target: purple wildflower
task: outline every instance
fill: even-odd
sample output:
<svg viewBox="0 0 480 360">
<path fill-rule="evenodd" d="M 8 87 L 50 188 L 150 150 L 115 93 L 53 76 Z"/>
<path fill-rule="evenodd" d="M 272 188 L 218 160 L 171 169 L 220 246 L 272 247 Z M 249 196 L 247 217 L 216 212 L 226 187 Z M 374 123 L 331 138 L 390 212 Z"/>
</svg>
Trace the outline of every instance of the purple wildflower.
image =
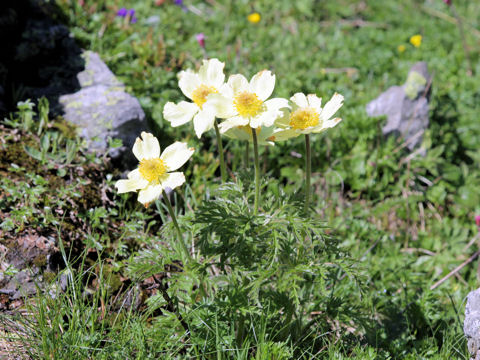
<svg viewBox="0 0 480 360">
<path fill-rule="evenodd" d="M 132 23 L 136 23 L 137 21 L 137 20 L 136 16 L 134 16 L 132 17 L 130 22 Z"/>
<path fill-rule="evenodd" d="M 125 8 L 120 8 L 117 13 L 117 16 L 124 17 L 127 15 L 127 9 Z"/>
<path fill-rule="evenodd" d="M 134 9 L 130 9 L 128 10 L 128 14 L 130 17 L 134 17 L 135 13 L 135 10 Z"/>
<path fill-rule="evenodd" d="M 196 39 L 198 43 L 201 48 L 205 48 L 205 37 L 204 33 L 199 33 L 195 35 Z"/>
<path fill-rule="evenodd" d="M 452 0 L 443 0 L 445 4 L 449 6 L 452 5 Z"/>
<path fill-rule="evenodd" d="M 175 5 L 176 5 L 180 7 L 181 7 L 184 12 L 188 12 L 188 8 L 184 5 L 183 0 L 174 0 Z"/>
</svg>

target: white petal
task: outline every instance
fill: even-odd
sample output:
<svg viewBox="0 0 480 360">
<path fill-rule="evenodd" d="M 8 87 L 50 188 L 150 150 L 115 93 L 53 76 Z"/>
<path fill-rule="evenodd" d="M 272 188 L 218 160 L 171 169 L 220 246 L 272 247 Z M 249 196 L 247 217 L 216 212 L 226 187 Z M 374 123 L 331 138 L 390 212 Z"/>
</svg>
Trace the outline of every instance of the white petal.
<svg viewBox="0 0 480 360">
<path fill-rule="evenodd" d="M 225 83 L 218 89 L 218 93 L 223 96 L 229 99 L 233 99 L 234 96 L 233 89 L 229 84 Z"/>
<path fill-rule="evenodd" d="M 271 72 L 267 70 L 263 70 L 252 77 L 250 84 L 251 91 L 252 91 L 263 101 L 270 97 L 274 89 L 275 85 L 275 76 Z"/>
<path fill-rule="evenodd" d="M 158 139 L 151 134 L 146 132 L 142 132 L 141 135 L 143 142 L 138 136 L 133 147 L 133 153 L 140 162 L 143 158 L 144 159 L 158 158 L 160 154 L 160 148 L 159 144 Z"/>
<path fill-rule="evenodd" d="M 142 178 L 143 179 L 138 179 L 118 180 L 115 184 L 116 189 L 117 187 L 117 192 L 120 193 L 124 193 L 139 190 L 137 189 L 142 189 L 148 186 L 148 181 Z"/>
<path fill-rule="evenodd" d="M 162 153 L 160 157 L 165 163 L 167 167 L 168 171 L 173 171 L 181 167 L 190 158 L 194 151 L 194 148 L 189 148 L 186 143 L 180 142 L 176 142 L 166 148 Z"/>
<path fill-rule="evenodd" d="M 273 136 L 274 141 L 283 141 L 291 138 L 296 137 L 300 135 L 300 133 L 293 129 L 288 129 L 286 130 L 281 130 L 274 133 Z"/>
<path fill-rule="evenodd" d="M 332 98 L 328 101 L 320 114 L 321 119 L 324 121 L 329 120 L 330 118 L 343 104 L 344 97 L 341 95 L 337 93 L 335 93 Z"/>
<path fill-rule="evenodd" d="M 162 179 L 161 184 L 164 189 L 168 187 L 169 188 L 173 190 L 175 188 L 182 185 L 185 181 L 185 177 L 183 173 L 181 172 L 172 172 L 174 173 L 170 173 L 166 174 L 164 178 Z"/>
<path fill-rule="evenodd" d="M 304 107 L 308 107 L 308 102 L 306 96 L 302 93 L 296 93 L 289 99 L 299 107 L 303 108 Z"/>
<path fill-rule="evenodd" d="M 234 106 L 232 99 L 221 95 L 222 94 L 218 94 L 212 93 L 207 98 L 207 102 L 203 105 L 203 109 L 212 106 L 215 116 L 221 118 L 226 118 L 234 116 L 237 113 Z"/>
<path fill-rule="evenodd" d="M 221 87 L 224 82 L 225 78 L 223 71 L 225 64 L 221 62 L 217 59 L 213 59 L 209 60 L 203 60 L 203 64 L 199 70 L 199 78 L 202 83 L 209 86 L 213 86 L 217 89 Z"/>
<path fill-rule="evenodd" d="M 147 205 L 155 200 L 160 197 L 161 193 L 162 195 L 163 188 L 161 184 L 157 184 L 159 185 L 150 185 L 148 186 L 144 189 L 139 191 L 138 200 L 140 202 L 145 205 Z"/>
<path fill-rule="evenodd" d="M 240 116 L 236 116 L 226 120 L 219 124 L 219 128 L 221 133 L 224 133 L 233 127 L 247 125 L 249 122 L 248 118 L 245 118 Z"/>
<path fill-rule="evenodd" d="M 244 129 L 237 127 L 233 127 L 224 133 L 225 136 L 230 138 L 233 139 L 247 141 L 251 140 L 251 135 L 248 134 Z"/>
<path fill-rule="evenodd" d="M 312 131 L 312 132 L 317 133 L 321 132 L 329 128 L 331 128 L 337 125 L 342 119 L 340 118 L 335 118 L 330 120 L 324 121 L 320 127 L 314 127 Z"/>
<path fill-rule="evenodd" d="M 289 108 L 288 101 L 287 99 L 279 98 L 274 98 L 269 100 L 268 100 L 264 103 L 269 111 L 272 110 L 278 110 L 282 108 Z"/>
<path fill-rule="evenodd" d="M 318 97 L 314 94 L 309 94 L 308 96 L 307 94 L 307 99 L 309 107 L 311 107 L 315 109 L 316 111 L 320 113 L 321 109 L 321 101 L 322 99 Z"/>
<path fill-rule="evenodd" d="M 276 120 L 284 114 L 280 111 L 266 111 L 250 119 L 250 125 L 252 128 L 256 128 L 265 126 L 268 127 L 273 125 L 275 121 Z"/>
<path fill-rule="evenodd" d="M 284 110 L 282 116 L 278 117 L 276 121 L 275 120 L 275 125 L 281 128 L 286 128 L 290 126 L 290 111 L 286 110 Z"/>
<path fill-rule="evenodd" d="M 248 91 L 250 90 L 249 86 L 248 81 L 243 75 L 239 74 L 235 74 L 230 76 L 227 83 L 232 89 L 233 93 L 234 96 L 239 93 L 243 92 Z"/>
<path fill-rule="evenodd" d="M 127 174 L 127 178 L 130 180 L 138 180 L 143 179 L 142 175 L 140 173 L 139 168 L 136 169 L 131 171 Z"/>
<path fill-rule="evenodd" d="M 195 89 L 201 85 L 201 82 L 198 75 L 191 70 L 186 70 L 188 71 L 182 71 L 178 74 L 179 82 L 179 86 L 184 95 L 190 99 L 192 98 L 192 94 Z"/>
<path fill-rule="evenodd" d="M 197 113 L 193 120 L 195 132 L 198 138 L 201 138 L 201 135 L 205 132 L 209 130 L 213 127 L 215 118 L 215 115 L 212 108 L 209 108 L 204 106 L 203 110 Z"/>
<path fill-rule="evenodd" d="M 167 102 L 163 110 L 163 115 L 166 120 L 169 121 L 172 127 L 176 127 L 184 124 L 192 120 L 193 116 L 198 112 L 199 108 L 196 104 L 187 102 L 182 100 L 179 104 L 175 104 L 172 102 Z"/>
</svg>

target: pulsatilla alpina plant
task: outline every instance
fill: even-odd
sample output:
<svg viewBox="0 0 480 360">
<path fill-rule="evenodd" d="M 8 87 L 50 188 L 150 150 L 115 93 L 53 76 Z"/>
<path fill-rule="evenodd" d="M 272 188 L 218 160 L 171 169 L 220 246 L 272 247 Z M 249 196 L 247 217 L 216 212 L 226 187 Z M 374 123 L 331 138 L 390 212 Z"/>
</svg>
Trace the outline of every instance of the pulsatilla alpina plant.
<svg viewBox="0 0 480 360">
<path fill-rule="evenodd" d="M 313 215 L 309 215 L 310 157 L 309 134 L 321 132 L 338 124 L 341 119 L 331 117 L 342 106 L 343 97 L 336 93 L 322 109 L 321 99 L 314 95 L 294 94 L 289 105 L 288 99 L 271 98 L 275 85 L 275 76 L 268 70 L 260 71 L 249 81 L 241 74 L 232 75 L 224 84 L 223 64 L 216 59 L 204 60 L 198 72 L 189 70 L 179 73 L 179 85 L 183 94 L 194 102 L 166 103 L 163 116 L 175 127 L 193 120 L 195 131 L 198 137 L 213 127 L 216 131 L 221 161 L 222 187 L 212 190 L 214 196 L 207 199 L 189 215 L 177 219 L 164 189 L 177 187 L 185 181 L 182 173 L 168 172 L 177 169 L 187 161 L 194 150 L 179 142 L 166 148 L 161 155 L 158 141 L 152 134 L 142 133 L 143 140 L 137 139 L 133 150 L 140 163 L 138 168 L 129 173 L 127 180 L 119 180 L 116 185 L 120 193 L 140 190 L 138 200 L 146 205 L 163 195 L 177 235 L 169 231 L 170 226 L 164 226 L 161 235 L 163 241 L 152 244 L 148 250 L 142 251 L 130 265 L 131 274 L 140 279 L 163 274 L 158 283 L 162 301 L 150 301 L 151 311 L 164 306 L 183 328 L 187 337 L 199 339 L 213 349 L 218 341 L 215 331 L 203 325 L 214 318 L 218 326 L 232 331 L 231 341 L 238 347 L 248 346 L 252 339 L 250 333 L 261 325 L 271 341 L 282 346 L 290 342 L 315 342 L 318 335 L 328 330 L 329 306 L 340 307 L 342 302 L 336 299 L 334 305 L 327 300 L 328 288 L 334 287 L 339 275 L 354 276 L 348 256 L 340 251 L 335 240 L 323 234 L 324 225 Z M 273 145 L 277 142 L 301 135 L 306 135 L 307 163 L 306 198 L 303 204 L 285 195 L 273 178 L 268 180 L 268 186 L 276 188 L 276 196 L 266 197 L 260 208 L 261 183 L 258 145 Z M 255 176 L 253 188 L 249 170 L 237 173 L 234 182 L 227 182 L 221 142 L 221 134 L 231 138 L 253 143 L 255 159 Z M 186 256 L 180 256 L 173 250 L 179 242 Z M 249 200 L 253 192 L 254 199 L 253 212 Z M 263 317 L 262 309 L 268 309 L 269 316 Z M 172 318 L 164 317 L 160 321 L 171 322 Z M 336 311 L 338 318 L 348 315 Z M 311 313 L 323 315 L 312 318 Z M 224 119 L 217 126 L 217 118 Z"/>
</svg>

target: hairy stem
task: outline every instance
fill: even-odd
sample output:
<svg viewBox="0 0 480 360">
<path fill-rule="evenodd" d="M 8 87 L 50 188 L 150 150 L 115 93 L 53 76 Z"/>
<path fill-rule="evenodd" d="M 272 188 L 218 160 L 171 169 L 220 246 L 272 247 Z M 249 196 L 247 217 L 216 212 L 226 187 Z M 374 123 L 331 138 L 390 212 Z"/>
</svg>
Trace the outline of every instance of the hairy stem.
<svg viewBox="0 0 480 360">
<path fill-rule="evenodd" d="M 251 128 L 253 141 L 255 170 L 255 188 L 254 209 L 254 214 L 257 215 L 258 213 L 259 200 L 260 190 L 260 170 L 259 163 L 258 144 L 256 130 L 255 128 Z"/>
<path fill-rule="evenodd" d="M 248 168 L 249 166 L 249 143 L 250 142 L 246 141 L 245 152 L 245 168 Z"/>
<path fill-rule="evenodd" d="M 309 205 L 310 199 L 311 175 L 311 155 L 310 136 L 309 134 L 305 134 L 305 142 L 306 152 L 305 163 L 306 171 L 305 192 L 305 207 L 304 209 L 307 214 L 308 212 Z"/>
<path fill-rule="evenodd" d="M 177 231 L 178 237 L 186 256 L 187 256 L 187 259 L 191 257 L 190 253 L 183 239 L 183 236 L 177 221 L 175 213 L 173 209 L 170 201 L 165 191 L 163 191 L 163 197 L 167 206 L 168 211 L 172 219 L 172 221 Z"/>
<path fill-rule="evenodd" d="M 225 183 L 227 180 L 227 175 L 224 157 L 224 154 L 222 141 L 220 131 L 219 131 L 217 119 L 215 119 L 214 123 L 215 133 L 216 131 L 217 144 L 220 162 L 220 166 L 222 182 Z"/>
</svg>

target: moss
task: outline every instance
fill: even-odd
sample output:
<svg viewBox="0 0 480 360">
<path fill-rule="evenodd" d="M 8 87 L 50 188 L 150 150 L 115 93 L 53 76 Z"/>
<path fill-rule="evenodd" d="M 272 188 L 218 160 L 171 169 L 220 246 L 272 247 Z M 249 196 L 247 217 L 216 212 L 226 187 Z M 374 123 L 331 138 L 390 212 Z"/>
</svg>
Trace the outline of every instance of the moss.
<svg viewBox="0 0 480 360">
<path fill-rule="evenodd" d="M 22 142 L 7 141 L 7 143 L 0 146 L 0 170 L 8 170 L 13 162 L 14 163 L 19 166 L 24 167 L 28 171 L 41 172 L 41 166 L 39 162 L 26 153 L 24 147 L 27 146 L 34 147 L 38 146 L 35 140 L 31 137 L 22 137 Z"/>
<path fill-rule="evenodd" d="M 46 266 L 47 262 L 47 258 L 45 254 L 41 254 L 37 256 L 36 256 L 33 261 L 33 264 L 39 268 Z"/>
<path fill-rule="evenodd" d="M 51 124 L 51 126 L 59 131 L 65 138 L 70 139 L 77 139 L 78 137 L 78 127 L 64 118 L 60 116 L 56 117 Z"/>
<path fill-rule="evenodd" d="M 102 205 L 100 189 L 96 184 L 92 182 L 92 183 L 81 187 L 82 195 L 78 200 L 78 203 L 82 209 L 86 210 L 97 207 Z"/>
<path fill-rule="evenodd" d="M 46 271 L 43 273 L 43 277 L 46 282 L 49 283 L 53 282 L 57 277 L 57 274 L 54 272 L 50 271 Z"/>
</svg>

